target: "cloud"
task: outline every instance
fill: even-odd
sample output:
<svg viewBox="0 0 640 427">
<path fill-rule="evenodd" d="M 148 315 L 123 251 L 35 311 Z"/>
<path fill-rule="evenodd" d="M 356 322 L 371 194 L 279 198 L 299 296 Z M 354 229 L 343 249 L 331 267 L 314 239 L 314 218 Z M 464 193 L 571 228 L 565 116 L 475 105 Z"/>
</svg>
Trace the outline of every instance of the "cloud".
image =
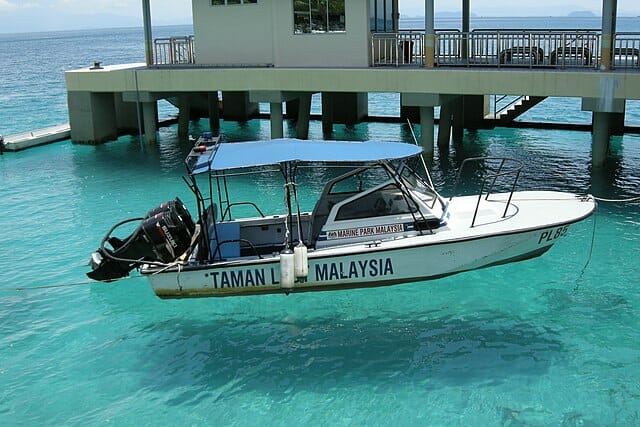
<svg viewBox="0 0 640 427">
<path fill-rule="evenodd" d="M 0 0 L 0 11 L 10 10 L 16 8 L 16 5 L 15 5 L 7 0 Z"/>
<path fill-rule="evenodd" d="M 13 10 L 20 9 L 27 9 L 31 8 L 38 7 L 38 4 L 34 2 L 24 2 L 24 1 L 15 3 L 15 0 L 0 0 L 0 12 Z"/>
</svg>

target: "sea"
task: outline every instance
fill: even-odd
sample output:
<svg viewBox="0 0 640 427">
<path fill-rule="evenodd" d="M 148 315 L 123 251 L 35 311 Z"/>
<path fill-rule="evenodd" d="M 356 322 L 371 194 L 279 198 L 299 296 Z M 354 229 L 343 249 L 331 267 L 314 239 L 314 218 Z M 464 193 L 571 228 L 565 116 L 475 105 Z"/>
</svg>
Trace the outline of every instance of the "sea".
<svg viewBox="0 0 640 427">
<path fill-rule="evenodd" d="M 194 211 L 194 198 L 182 180 L 188 144 L 177 139 L 175 126 L 160 128 L 158 144 L 150 145 L 131 135 L 99 146 L 76 145 L 66 141 L 0 156 L 0 426 L 79 425 L 251 425 L 544 426 L 640 426 L 640 204 L 602 201 L 595 215 L 571 228 L 570 233 L 543 256 L 532 260 L 463 273 L 443 279 L 389 287 L 334 292 L 213 299 L 159 300 L 136 272 L 127 280 L 108 283 L 89 282 L 87 260 L 108 229 L 119 220 L 141 216 L 156 205 L 179 196 Z M 518 189 L 567 191 L 620 201 L 640 195 L 640 134 L 613 136 L 607 166 L 595 169 L 590 165 L 591 134 L 581 131 L 500 128 L 465 132 L 463 142 L 436 153 L 430 165 L 435 184 L 448 196 L 463 158 L 488 155 L 513 157 L 525 162 Z M 0 133 L 7 135 L 67 122 L 64 72 L 101 61 L 105 64 L 143 62 L 144 53 L 141 28 L 0 35 L 0 57 L 4 68 L 0 80 Z M 409 127 L 401 123 L 373 122 L 350 126 L 336 125 L 332 139 L 411 142 Z M 471 28 L 598 28 L 597 18 L 474 18 Z M 580 99 L 546 99 L 521 120 L 590 123 L 590 114 L 580 111 Z M 279 185 L 247 179 L 230 187 L 240 200 L 255 200 L 267 213 L 282 210 Z M 256 119 L 244 123 L 222 122 L 222 135 L 228 141 L 269 139 L 269 121 Z M 370 115 L 399 116 L 397 94 L 372 94 L 369 99 Z M 190 27 L 157 27 L 154 37 L 190 34 Z M 627 125 L 640 125 L 640 109 L 636 102 L 627 102 Z M 618 18 L 618 31 L 640 29 L 640 18 Z M 323 138 L 320 122 L 311 121 L 310 138 Z M 190 124 L 194 136 L 208 130 L 204 120 Z M 160 104 L 161 116 L 176 113 L 171 104 Z M 458 21 L 441 20 L 436 27 L 453 28 Z M 284 133 L 293 137 L 296 128 L 287 122 Z M 474 191 L 470 174 L 463 191 Z"/>
</svg>

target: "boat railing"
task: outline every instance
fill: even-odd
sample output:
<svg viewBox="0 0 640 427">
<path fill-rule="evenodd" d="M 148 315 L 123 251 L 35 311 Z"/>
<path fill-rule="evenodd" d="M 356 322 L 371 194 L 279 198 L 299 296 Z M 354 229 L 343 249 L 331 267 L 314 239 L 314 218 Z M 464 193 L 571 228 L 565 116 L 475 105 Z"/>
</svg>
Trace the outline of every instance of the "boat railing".
<svg viewBox="0 0 640 427">
<path fill-rule="evenodd" d="M 463 160 L 457 175 L 450 201 L 454 198 L 458 190 L 463 172 L 468 164 L 475 163 L 479 164 L 479 168 L 484 168 L 485 172 L 483 175 L 471 225 L 474 228 L 477 215 L 482 199 L 489 200 L 490 195 L 494 194 L 494 190 L 499 183 L 500 178 L 505 178 L 506 182 L 502 182 L 501 188 L 505 186 L 509 187 L 509 196 L 501 218 L 505 218 L 508 212 L 515 189 L 522 169 L 524 165 L 522 162 L 516 159 L 499 157 L 474 157 Z"/>
<path fill-rule="evenodd" d="M 251 202 L 236 202 L 228 204 L 222 215 L 222 220 L 226 220 L 231 221 L 232 219 L 231 212 L 231 208 L 235 206 L 248 205 L 253 207 L 259 214 L 261 218 L 265 217 L 264 213 L 261 210 L 255 203 Z M 228 219 L 227 217 L 228 214 Z"/>
</svg>

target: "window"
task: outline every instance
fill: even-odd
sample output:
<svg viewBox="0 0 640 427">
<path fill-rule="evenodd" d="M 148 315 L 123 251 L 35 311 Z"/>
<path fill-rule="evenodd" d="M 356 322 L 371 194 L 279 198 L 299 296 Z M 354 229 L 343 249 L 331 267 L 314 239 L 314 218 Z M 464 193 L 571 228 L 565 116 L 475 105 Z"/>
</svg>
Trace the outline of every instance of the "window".
<svg viewBox="0 0 640 427">
<path fill-rule="evenodd" d="M 258 0 L 211 0 L 211 2 L 212 6 L 225 5 L 247 4 L 256 4 Z"/>
<path fill-rule="evenodd" d="M 417 207 L 412 200 L 410 205 L 407 199 L 395 185 L 390 184 L 378 190 L 363 196 L 340 207 L 336 216 L 336 221 L 359 219 L 374 217 L 412 213 L 417 211 Z"/>
<path fill-rule="evenodd" d="M 345 32 L 345 0 L 293 0 L 294 22 L 294 31 L 296 34 L 309 33 Z"/>
<path fill-rule="evenodd" d="M 397 24 L 394 18 L 397 14 L 397 11 L 395 7 L 395 2 L 391 0 L 370 0 L 370 8 L 371 18 L 370 29 L 374 32 L 393 32 L 397 31 Z"/>
</svg>

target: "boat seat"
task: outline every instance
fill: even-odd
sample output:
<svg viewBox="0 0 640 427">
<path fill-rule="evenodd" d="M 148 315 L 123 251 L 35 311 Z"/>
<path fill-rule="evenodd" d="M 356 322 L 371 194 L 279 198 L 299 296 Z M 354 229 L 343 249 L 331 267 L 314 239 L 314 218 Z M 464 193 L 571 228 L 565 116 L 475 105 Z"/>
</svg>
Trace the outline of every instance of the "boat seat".
<svg viewBox="0 0 640 427">
<path fill-rule="evenodd" d="M 215 226 L 210 226 L 209 231 L 210 249 L 213 259 L 217 261 L 240 257 L 240 223 L 236 222 L 222 222 L 220 223 L 216 223 Z"/>
<path fill-rule="evenodd" d="M 220 261 L 221 260 L 240 257 L 240 224 L 237 222 L 216 222 L 217 214 L 217 208 L 216 204 L 211 204 L 206 211 L 206 220 L 209 239 L 210 253 L 214 260 Z"/>
</svg>

